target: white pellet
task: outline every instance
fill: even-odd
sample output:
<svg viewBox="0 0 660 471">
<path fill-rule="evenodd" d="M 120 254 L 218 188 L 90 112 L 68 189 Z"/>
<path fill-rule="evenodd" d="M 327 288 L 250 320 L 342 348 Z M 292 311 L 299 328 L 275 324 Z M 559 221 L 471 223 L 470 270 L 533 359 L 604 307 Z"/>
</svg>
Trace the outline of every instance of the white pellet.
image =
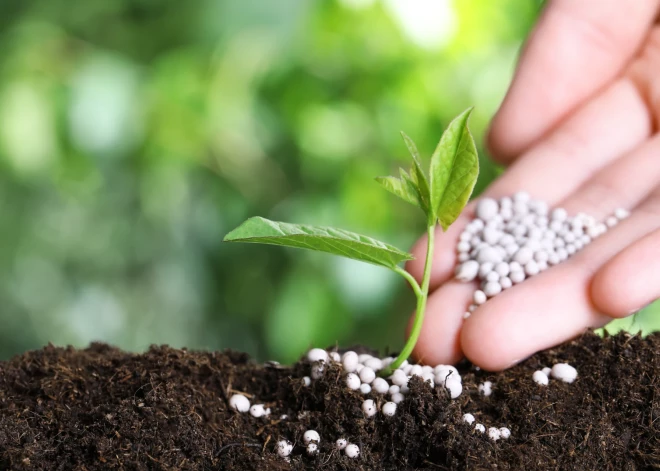
<svg viewBox="0 0 660 471">
<path fill-rule="evenodd" d="M 533 373 L 532 377 L 533 381 L 540 385 L 546 386 L 550 383 L 549 382 L 548 376 L 542 371 L 538 370 Z"/>
<path fill-rule="evenodd" d="M 311 384 L 311 378 L 309 376 L 305 376 L 302 378 L 303 384 L 305 387 L 309 387 Z"/>
<path fill-rule="evenodd" d="M 394 402 L 387 402 L 382 405 L 381 410 L 381 411 L 385 416 L 392 417 L 394 416 L 396 412 L 397 404 Z"/>
<path fill-rule="evenodd" d="M 400 391 L 400 387 L 397 385 L 391 385 L 388 390 L 388 394 L 391 395 L 398 393 Z"/>
<path fill-rule="evenodd" d="M 469 424 L 470 425 L 475 422 L 475 417 L 471 414 L 469 413 L 467 413 L 463 415 L 463 421 Z"/>
<path fill-rule="evenodd" d="M 534 260 L 538 262 L 547 261 L 548 261 L 548 253 L 544 250 L 540 250 L 534 253 Z"/>
<path fill-rule="evenodd" d="M 229 403 L 230 407 L 231 407 L 237 411 L 242 413 L 247 412 L 250 408 L 250 401 L 244 395 L 240 394 L 235 394 L 230 398 Z"/>
<path fill-rule="evenodd" d="M 373 358 L 368 359 L 364 362 L 364 366 L 370 368 L 375 371 L 377 371 L 383 368 L 383 363 L 381 359 L 373 357 Z"/>
<path fill-rule="evenodd" d="M 450 398 L 455 399 L 461 395 L 462 391 L 462 383 L 457 379 L 452 377 L 453 375 L 446 379 L 445 383 L 445 387 L 450 393 Z"/>
<path fill-rule="evenodd" d="M 255 404 L 250 407 L 250 414 L 254 417 L 259 418 L 269 414 L 266 413 L 266 409 L 263 404 Z"/>
<path fill-rule="evenodd" d="M 495 296 L 500 293 L 501 293 L 502 289 L 501 284 L 497 281 L 488 281 L 484 287 L 483 292 L 485 293 L 487 297 L 491 297 Z"/>
<path fill-rule="evenodd" d="M 473 300 L 476 305 L 480 305 L 485 303 L 487 299 L 487 298 L 486 294 L 482 291 L 480 290 L 476 290 L 473 295 Z"/>
<path fill-rule="evenodd" d="M 329 353 L 329 355 L 330 359 L 334 362 L 340 363 L 341 361 L 341 357 L 338 352 L 333 352 L 335 351 Z"/>
<path fill-rule="evenodd" d="M 614 211 L 614 215 L 617 219 L 621 220 L 626 218 L 630 215 L 629 211 L 623 208 L 619 208 Z"/>
<path fill-rule="evenodd" d="M 557 249 L 556 253 L 559 258 L 560 262 L 563 261 L 565 261 L 568 257 L 568 253 L 564 247 L 561 247 Z"/>
<path fill-rule="evenodd" d="M 366 366 L 359 373 L 360 380 L 364 383 L 370 384 L 374 379 L 375 379 L 376 375 L 373 369 Z"/>
<path fill-rule="evenodd" d="M 346 377 L 346 384 L 348 388 L 352 390 L 356 390 L 360 388 L 361 384 L 361 381 L 358 375 L 354 373 L 349 373 Z"/>
<path fill-rule="evenodd" d="M 530 261 L 532 260 L 533 255 L 533 251 L 527 247 L 522 247 L 515 253 L 512 260 L 522 265 L 526 265 Z"/>
<path fill-rule="evenodd" d="M 479 392 L 483 395 L 487 397 L 491 395 L 492 393 L 492 382 L 488 381 L 483 382 L 485 383 L 479 384 L 478 389 Z"/>
<path fill-rule="evenodd" d="M 391 395 L 391 399 L 394 403 L 398 404 L 403 401 L 405 397 L 402 393 L 398 392 L 396 393 Z"/>
<path fill-rule="evenodd" d="M 512 198 L 514 202 L 528 202 L 531 198 L 528 192 L 522 190 L 515 193 L 514 193 Z"/>
<path fill-rule="evenodd" d="M 509 273 L 510 273 L 514 271 L 522 271 L 523 269 L 521 265 L 518 262 L 512 261 L 510 262 L 509 263 Z"/>
<path fill-rule="evenodd" d="M 356 458 L 360 455 L 360 450 L 358 446 L 354 444 L 350 444 L 346 446 L 345 450 L 344 450 L 347 457 L 352 458 Z"/>
<path fill-rule="evenodd" d="M 378 377 L 379 378 L 375 378 L 371 384 L 372 390 L 379 394 L 386 394 L 389 390 L 389 385 L 387 381 L 385 379 Z"/>
<path fill-rule="evenodd" d="M 377 413 L 377 409 L 375 404 L 373 400 L 369 399 L 368 399 L 364 401 L 362 405 L 362 409 L 364 413 L 367 417 L 371 417 L 375 415 Z"/>
<path fill-rule="evenodd" d="M 617 225 L 619 221 L 619 219 L 618 218 L 614 216 L 609 216 L 605 221 L 606 226 L 609 228 L 611 228 Z"/>
<path fill-rule="evenodd" d="M 494 228 L 490 227 L 486 227 L 482 234 L 483 240 L 488 244 L 493 245 L 497 244 L 500 240 L 502 236 L 502 232 Z"/>
<path fill-rule="evenodd" d="M 499 280 L 499 283 L 503 291 L 504 290 L 512 287 L 512 280 L 507 276 L 503 277 Z"/>
<path fill-rule="evenodd" d="M 562 208 L 555 208 L 551 213 L 551 218 L 552 220 L 562 222 L 566 220 L 568 215 L 566 210 Z"/>
<path fill-rule="evenodd" d="M 347 372 L 351 373 L 355 371 L 359 362 L 357 353 L 353 351 L 348 351 L 343 354 L 342 361 L 343 369 Z"/>
<path fill-rule="evenodd" d="M 451 373 L 452 377 L 456 378 L 459 382 L 463 382 L 459 372 L 455 366 L 451 365 L 440 364 L 435 366 L 434 371 L 436 373 L 441 370 L 447 370 Z"/>
<path fill-rule="evenodd" d="M 477 261 L 481 264 L 490 262 L 494 264 L 502 261 L 501 254 L 493 247 L 484 247 L 480 249 L 476 257 Z"/>
<path fill-rule="evenodd" d="M 459 253 L 457 257 L 458 262 L 462 263 L 470 260 L 470 254 L 466 253 Z"/>
<path fill-rule="evenodd" d="M 513 206 L 514 217 L 528 214 L 529 212 L 529 207 L 527 203 L 525 202 L 518 201 L 514 201 Z"/>
<path fill-rule="evenodd" d="M 398 369 L 394 371 L 390 377 L 390 381 L 395 385 L 399 386 L 407 385 L 408 381 L 408 378 L 404 371 L 400 369 Z"/>
<path fill-rule="evenodd" d="M 314 455 L 318 453 L 318 445 L 315 443 L 309 443 L 306 448 L 306 451 L 309 456 Z"/>
<path fill-rule="evenodd" d="M 372 389 L 370 385 L 366 383 L 362 383 L 360 386 L 360 392 L 364 395 L 366 395 L 370 393 Z"/>
<path fill-rule="evenodd" d="M 501 277 L 507 276 L 509 274 L 510 270 L 509 264 L 506 262 L 501 262 L 494 266 L 494 272 L 498 274 Z"/>
<path fill-rule="evenodd" d="M 534 260 L 530 260 L 526 265 L 525 263 L 525 271 L 526 275 L 531 276 L 533 276 L 539 273 L 539 269 L 538 264 Z"/>
<path fill-rule="evenodd" d="M 510 438 L 511 434 L 511 432 L 509 428 L 505 427 L 500 427 L 502 428 L 499 428 L 500 435 L 502 439 L 506 439 Z"/>
<path fill-rule="evenodd" d="M 550 377 L 551 373 L 551 368 L 549 367 L 545 367 L 541 370 L 546 376 Z"/>
<path fill-rule="evenodd" d="M 499 210 L 497 201 L 491 198 L 483 198 L 477 203 L 476 210 L 476 216 L 483 221 L 487 221 L 493 219 L 497 214 Z"/>
<path fill-rule="evenodd" d="M 280 457 L 284 458 L 288 457 L 291 453 L 293 449 L 293 444 L 285 440 L 281 440 L 277 442 L 277 452 Z"/>
<path fill-rule="evenodd" d="M 434 378 L 434 374 L 431 372 L 425 372 L 422 374 L 422 378 L 425 383 L 429 384 L 432 389 L 435 385 Z"/>
<path fill-rule="evenodd" d="M 524 281 L 526 277 L 525 273 L 521 270 L 522 271 L 512 271 L 509 276 L 510 279 L 515 285 Z"/>
<path fill-rule="evenodd" d="M 316 362 L 320 361 L 327 362 L 328 360 L 328 353 L 323 349 L 318 348 L 314 348 L 309 351 L 307 355 L 307 359 L 311 362 Z"/>
<path fill-rule="evenodd" d="M 421 365 L 413 365 L 413 366 L 410 373 L 408 373 L 412 376 L 422 376 L 423 372 L 423 369 Z"/>
<path fill-rule="evenodd" d="M 477 423 L 474 428 L 477 431 L 482 432 L 480 433 L 485 433 L 485 426 L 483 424 L 479 423 Z"/>
<path fill-rule="evenodd" d="M 475 279 L 479 272 L 480 264 L 475 260 L 468 260 L 457 267 L 455 274 L 455 278 L 460 281 L 465 282 L 469 282 Z"/>
<path fill-rule="evenodd" d="M 488 435 L 491 440 L 496 441 L 500 439 L 501 438 L 501 434 L 498 428 L 492 427 L 491 426 L 488 430 Z"/>
<path fill-rule="evenodd" d="M 335 446 L 337 450 L 343 450 L 347 447 L 348 443 L 348 441 L 347 440 L 343 438 L 339 438 L 335 443 Z"/>
<path fill-rule="evenodd" d="M 489 262 L 485 263 L 479 265 L 478 275 L 480 279 L 484 279 L 494 268 L 494 264 Z"/>
<path fill-rule="evenodd" d="M 561 380 L 568 383 L 572 383 L 576 379 L 578 374 L 576 369 L 570 365 L 565 363 L 558 363 L 552 366 L 551 374 L 553 378 Z"/>
<path fill-rule="evenodd" d="M 465 241 L 462 241 L 457 244 L 457 251 L 460 252 L 464 253 L 465 252 L 469 252 L 471 249 L 471 245 L 469 242 Z"/>
<path fill-rule="evenodd" d="M 491 281 L 496 282 L 500 279 L 500 275 L 495 271 L 492 271 L 486 276 L 485 281 Z"/>
<path fill-rule="evenodd" d="M 308 430 L 304 433 L 303 438 L 304 444 L 308 444 L 313 442 L 318 443 L 320 442 L 320 436 L 318 432 L 314 430 Z"/>
</svg>

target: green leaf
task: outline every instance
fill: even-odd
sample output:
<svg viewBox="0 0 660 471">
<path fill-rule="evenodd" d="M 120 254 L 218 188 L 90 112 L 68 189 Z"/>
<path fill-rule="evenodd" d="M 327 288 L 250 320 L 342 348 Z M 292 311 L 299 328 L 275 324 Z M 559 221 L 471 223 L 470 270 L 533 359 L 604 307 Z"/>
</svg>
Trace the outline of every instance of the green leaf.
<svg viewBox="0 0 660 471">
<path fill-rule="evenodd" d="M 431 205 L 442 227 L 445 231 L 457 218 L 465 206 L 475 186 L 479 170 L 478 156 L 474 141 L 467 126 L 472 107 L 462 113 L 449 124 L 431 158 L 430 171 L 430 181 Z"/>
<path fill-rule="evenodd" d="M 399 197 L 405 201 L 421 208 L 417 189 L 408 182 L 391 176 L 387 177 L 376 177 L 376 181 L 382 185 L 385 189 Z"/>
<path fill-rule="evenodd" d="M 224 237 L 225 242 L 242 242 L 259 243 L 301 248 L 338 255 L 393 269 L 400 263 L 414 258 L 411 254 L 402 251 L 392 246 L 369 237 L 334 228 L 293 224 L 273 221 L 259 217 L 252 217 Z"/>
<path fill-rule="evenodd" d="M 415 197 L 417 201 L 417 206 L 420 207 L 426 214 L 428 211 L 428 200 L 424 201 L 420 192 L 420 190 L 415 180 L 410 174 L 414 174 L 414 171 L 409 174 L 403 169 L 401 167 L 399 170 L 400 175 L 400 179 L 402 183 L 409 193 Z"/>
<path fill-rule="evenodd" d="M 426 208 L 430 208 L 430 193 L 428 180 L 422 168 L 420 155 L 413 140 L 403 132 L 400 132 L 408 149 L 413 159 L 413 166 L 410 173 L 411 173 L 412 180 L 417 188 L 424 206 Z"/>
</svg>

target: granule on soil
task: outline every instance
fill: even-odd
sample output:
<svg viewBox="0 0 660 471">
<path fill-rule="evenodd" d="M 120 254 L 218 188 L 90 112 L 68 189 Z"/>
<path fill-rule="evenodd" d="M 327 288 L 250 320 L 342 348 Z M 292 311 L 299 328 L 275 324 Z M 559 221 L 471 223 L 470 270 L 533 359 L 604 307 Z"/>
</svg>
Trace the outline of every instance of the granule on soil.
<svg viewBox="0 0 660 471">
<path fill-rule="evenodd" d="M 99 343 L 82 350 L 49 346 L 0 363 L 0 470 L 130 470 L 350 470 L 569 469 L 627 470 L 660 468 L 660 363 L 658 354 L 660 333 L 643 338 L 626 334 L 602 338 L 588 332 L 576 340 L 538 354 L 502 373 L 488 373 L 466 363 L 459 366 L 463 381 L 463 394 L 452 401 L 444 388 L 431 388 L 416 376 L 409 382 L 410 390 L 392 418 L 379 413 L 367 419 L 360 406 L 367 397 L 375 401 L 379 411 L 386 398 L 373 392 L 365 396 L 346 387 L 341 366 L 329 362 L 322 377 L 305 386 L 302 377 L 309 375 L 311 365 L 306 359 L 289 367 L 251 362 L 247 355 L 234 352 L 197 352 L 155 346 L 143 354 L 128 353 Z M 575 366 L 579 377 L 571 384 L 552 379 L 547 387 L 536 384 L 532 378 L 534 372 L 561 362 Z M 237 392 L 272 410 L 271 415 L 257 418 L 230 409 L 228 399 Z M 511 437 L 494 442 L 462 419 L 467 412 L 487 429 L 508 427 Z M 320 432 L 319 453 L 308 456 L 303 441 L 304 432 L 311 429 Z M 352 460 L 334 446 L 339 437 L 359 446 L 360 456 Z M 279 440 L 289 440 L 294 446 L 288 462 L 276 453 Z M 496 386 L 490 396 L 479 395 L 478 386 L 488 380 Z"/>
</svg>

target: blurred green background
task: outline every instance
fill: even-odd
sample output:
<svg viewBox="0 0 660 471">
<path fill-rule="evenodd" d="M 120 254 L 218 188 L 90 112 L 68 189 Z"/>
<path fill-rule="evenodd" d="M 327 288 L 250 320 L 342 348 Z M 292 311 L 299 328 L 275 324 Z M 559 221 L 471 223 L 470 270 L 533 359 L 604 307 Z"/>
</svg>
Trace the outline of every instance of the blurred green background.
<svg viewBox="0 0 660 471">
<path fill-rule="evenodd" d="M 401 280 L 385 270 L 333 257 L 272 247 L 221 244 L 224 235 L 249 216 L 258 215 L 294 222 L 337 225 L 407 248 L 423 230 L 423 218 L 377 186 L 372 177 L 390 173 L 409 158 L 398 132 L 404 129 L 428 156 L 449 119 L 474 103 L 471 129 L 479 139 L 506 89 L 521 42 L 539 13 L 541 2 L 529 0 L 317 0 L 193 0 L 89 0 L 85 2 L 1 0 L 0 9 L 0 358 L 52 342 L 82 346 L 95 339 L 140 351 L 153 342 L 196 348 L 236 348 L 263 358 L 291 361 L 310 345 L 365 343 L 375 347 L 399 348 L 413 298 Z M 483 156 L 479 190 L 497 173 Z M 647 312 L 635 318 L 636 326 L 649 329 Z"/>
</svg>

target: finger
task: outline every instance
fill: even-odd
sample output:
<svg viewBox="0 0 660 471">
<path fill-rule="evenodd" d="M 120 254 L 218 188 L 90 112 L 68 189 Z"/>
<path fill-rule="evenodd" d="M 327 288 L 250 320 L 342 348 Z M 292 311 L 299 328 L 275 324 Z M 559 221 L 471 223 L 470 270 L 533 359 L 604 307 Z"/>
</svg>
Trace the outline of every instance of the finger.
<svg viewBox="0 0 660 471">
<path fill-rule="evenodd" d="M 498 197 L 511 194 L 519 190 L 532 189 L 534 198 L 542 199 L 553 205 L 575 190 L 603 166 L 628 152 L 650 135 L 652 123 L 644 102 L 630 81 L 622 80 L 612 85 L 598 97 L 578 112 L 541 144 L 529 152 L 512 166 L 485 191 L 484 196 Z M 455 248 L 459 235 L 473 214 L 476 203 L 472 202 L 446 233 L 437 230 L 430 285 L 432 291 L 451 277 L 456 263 Z M 406 269 L 421 282 L 424 269 L 426 249 L 426 236 L 414 246 L 412 252 L 416 259 L 406 265 Z M 620 124 L 625 118 L 625 125 Z"/>
<path fill-rule="evenodd" d="M 464 324 L 461 333 L 461 347 L 468 358 L 483 368 L 490 370 L 500 370 L 508 367 L 540 350 L 552 347 L 578 335 L 587 328 L 603 326 L 611 318 L 599 312 L 591 301 L 590 282 L 595 273 L 610 259 L 631 244 L 657 229 L 660 225 L 660 198 L 657 194 L 650 202 L 640 205 L 631 216 L 567 261 L 516 286 L 493 298 L 476 310 Z"/>
<path fill-rule="evenodd" d="M 579 212 L 586 212 L 600 221 L 610 215 L 618 208 L 633 208 L 642 202 L 656 187 L 660 179 L 660 135 L 658 133 L 642 145 L 627 155 L 615 161 L 603 169 L 590 179 L 573 194 L 558 204 L 572 214 Z"/>
<path fill-rule="evenodd" d="M 504 163 L 509 162 L 529 148 L 558 123 L 569 115 L 574 109 L 609 83 L 621 72 L 645 37 L 658 9 L 658 1 L 628 2 L 609 0 L 599 2 L 596 8 L 592 2 L 576 2 L 572 0 L 555 0 L 549 3 L 524 50 L 511 86 L 500 109 L 492 121 L 488 139 L 489 146 L 494 156 Z"/>
<path fill-rule="evenodd" d="M 577 192 L 561 202 L 560 206 L 572 213 L 583 211 L 599 219 L 609 216 L 619 207 L 632 208 L 636 206 L 651 194 L 660 179 L 660 161 L 657 157 L 660 153 L 660 136 L 657 135 L 628 155 L 616 160 L 583 185 Z M 463 322 L 462 316 L 473 292 L 476 288 L 475 284 L 464 285 L 463 289 L 453 287 L 454 281 L 451 288 L 442 288 L 430 298 L 427 317 L 421 339 L 416 350 L 416 355 L 430 358 L 438 362 L 445 362 L 456 358 L 460 351 L 460 346 L 457 346 L 457 337 Z M 521 287 L 516 287 L 508 292 L 524 292 Z M 660 279 L 660 277 L 652 277 L 648 280 Z M 492 305 L 496 301 L 489 301 L 488 305 Z M 530 280 L 522 286 L 529 286 Z M 601 312 L 611 314 L 606 309 Z M 601 299 L 595 295 L 593 299 Z"/>
<path fill-rule="evenodd" d="M 592 281 L 591 292 L 594 303 L 601 311 L 613 317 L 625 317 L 638 311 L 652 302 L 660 298 L 660 230 L 656 230 L 625 249 L 608 262 L 596 275 Z"/>
<path fill-rule="evenodd" d="M 629 152 L 650 136 L 653 124 L 646 104 L 633 83 L 627 79 L 621 79 L 613 84 L 573 115 L 541 142 L 518 159 L 485 193 L 490 196 L 501 196 L 519 190 L 530 190 L 536 198 L 542 199 L 553 205 L 574 191 L 604 166 Z"/>
</svg>

